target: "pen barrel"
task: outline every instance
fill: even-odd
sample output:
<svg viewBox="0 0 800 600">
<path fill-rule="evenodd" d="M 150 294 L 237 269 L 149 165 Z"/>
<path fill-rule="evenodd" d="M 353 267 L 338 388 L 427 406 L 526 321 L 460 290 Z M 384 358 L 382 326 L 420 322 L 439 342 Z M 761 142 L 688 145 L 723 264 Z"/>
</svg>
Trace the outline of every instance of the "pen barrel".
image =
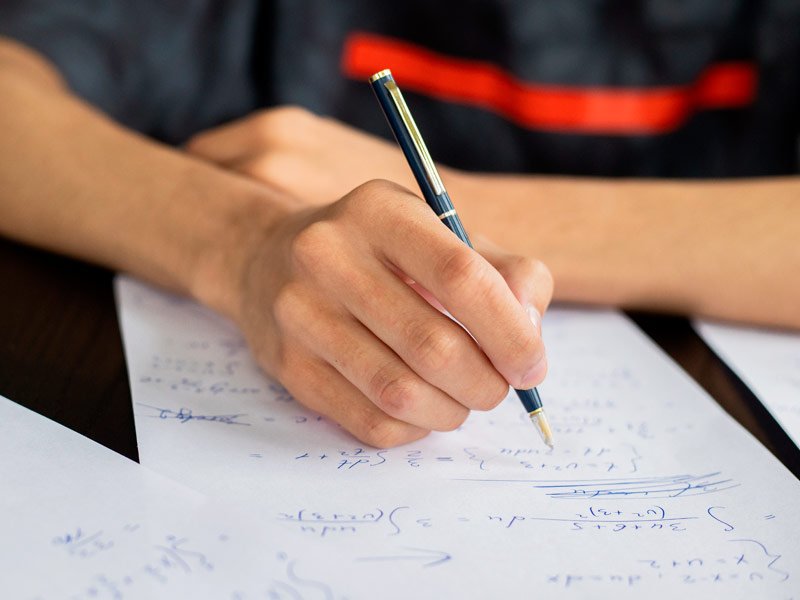
<svg viewBox="0 0 800 600">
<path fill-rule="evenodd" d="M 415 143 L 410 129 L 416 129 L 409 112 L 405 122 L 397 104 L 404 106 L 404 101 L 393 98 L 387 86 L 394 85 L 394 80 L 390 73 L 381 73 L 370 82 L 373 90 L 396 140 L 404 154 L 426 202 L 443 223 L 465 243 L 472 248 L 471 243 L 464 227 L 454 208 L 452 202 L 442 184 L 432 162 L 426 167 L 424 155 L 427 151 L 420 137 Z M 437 184 L 432 184 L 431 178 L 437 180 Z M 399 92 L 395 87 L 395 92 L 399 97 Z"/>
<path fill-rule="evenodd" d="M 435 167 L 421 135 L 388 68 L 377 73 L 370 78 L 370 83 L 395 138 L 406 158 L 426 202 L 442 222 L 463 242 L 471 248 L 472 244 Z M 542 403 L 537 390 L 535 388 L 526 390 L 515 390 L 527 412 L 536 417 L 535 421 L 547 443 L 552 446 L 552 442 L 546 420 L 542 411 Z"/>
<path fill-rule="evenodd" d="M 472 248 L 472 244 L 463 225 L 446 191 L 438 196 L 434 195 L 430 198 L 425 198 L 427 203 L 439 217 L 442 222 L 466 244 Z"/>
<path fill-rule="evenodd" d="M 407 160 L 414 176 L 429 205 L 431 204 L 431 199 L 435 194 L 428 180 L 422 158 L 415 149 L 414 142 L 401 117 L 390 94 L 385 85 L 387 81 L 394 81 L 391 75 L 387 75 L 370 82 L 373 90 L 396 140 Z"/>
<path fill-rule="evenodd" d="M 540 397 L 536 388 L 526 390 L 514 389 L 520 399 L 526 411 L 530 413 L 542 408 L 542 402 Z"/>
</svg>

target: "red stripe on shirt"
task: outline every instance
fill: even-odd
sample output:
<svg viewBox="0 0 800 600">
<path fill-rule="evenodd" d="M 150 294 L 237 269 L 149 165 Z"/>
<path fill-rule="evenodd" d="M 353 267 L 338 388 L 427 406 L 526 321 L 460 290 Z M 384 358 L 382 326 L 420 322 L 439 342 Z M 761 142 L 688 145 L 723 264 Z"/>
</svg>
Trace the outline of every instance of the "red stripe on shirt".
<svg viewBox="0 0 800 600">
<path fill-rule="evenodd" d="M 521 81 L 509 73 L 488 62 L 449 57 L 397 39 L 365 33 L 353 33 L 346 39 L 342 59 L 342 71 L 350 78 L 365 79 L 381 69 L 390 68 L 401 87 L 443 100 L 475 106 L 492 111 L 522 126 L 532 129 L 591 134 L 634 135 L 663 134 L 677 129 L 696 111 L 706 109 L 740 108 L 752 104 L 756 94 L 757 72 L 754 64 L 747 62 L 720 62 L 705 69 L 692 84 L 643 88 L 582 87 L 540 84 Z"/>
</svg>

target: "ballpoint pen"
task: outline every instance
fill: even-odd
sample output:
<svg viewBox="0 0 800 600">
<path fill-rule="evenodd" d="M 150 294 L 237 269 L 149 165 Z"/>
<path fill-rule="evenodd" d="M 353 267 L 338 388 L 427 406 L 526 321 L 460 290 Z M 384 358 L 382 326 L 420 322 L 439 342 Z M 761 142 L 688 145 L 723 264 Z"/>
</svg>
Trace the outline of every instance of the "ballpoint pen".
<svg viewBox="0 0 800 600">
<path fill-rule="evenodd" d="M 385 69 L 374 74 L 369 80 L 396 140 L 402 149 L 427 204 L 431 207 L 442 222 L 466 244 L 472 248 L 470 240 L 444 186 L 425 144 L 401 93 L 389 69 Z M 515 390 L 530 418 L 536 427 L 546 445 L 553 447 L 552 431 L 547 420 L 538 391 L 533 388 L 528 390 Z"/>
</svg>

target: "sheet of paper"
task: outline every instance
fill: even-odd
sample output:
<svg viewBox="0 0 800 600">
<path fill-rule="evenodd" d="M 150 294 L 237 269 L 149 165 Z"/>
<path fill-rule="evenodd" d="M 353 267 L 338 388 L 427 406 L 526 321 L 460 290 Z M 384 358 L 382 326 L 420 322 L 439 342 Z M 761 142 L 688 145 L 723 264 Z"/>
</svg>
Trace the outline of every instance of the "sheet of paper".
<svg viewBox="0 0 800 600">
<path fill-rule="evenodd" d="M 729 366 L 760 400 L 792 439 L 800 448 L 800 332 L 779 331 L 696 320 L 694 324 L 695 329 L 720 358 Z"/>
<path fill-rule="evenodd" d="M 333 423 L 302 408 L 289 394 L 259 371 L 235 327 L 192 302 L 163 294 L 130 279 L 119 279 L 117 293 L 132 390 L 141 463 L 200 491 L 236 501 L 261 521 L 279 524 L 286 540 L 307 539 L 333 556 L 356 556 L 346 571 L 352 586 L 367 585 L 367 596 L 428 598 L 455 597 L 640 598 L 770 597 L 787 599 L 800 596 L 800 483 L 624 317 L 614 312 L 559 309 L 547 314 L 544 327 L 552 372 L 541 389 L 556 436 L 556 450 L 544 448 L 513 394 L 494 411 L 473 414 L 461 429 L 398 448 L 378 450 L 361 445 Z"/>
<path fill-rule="evenodd" d="M 5 599 L 43 599 L 56 598 L 108 600 L 133 599 L 223 598 L 228 600 L 255 598 L 341 597 L 325 579 L 324 573 L 337 574 L 324 560 L 315 559 L 305 540 L 298 548 L 266 528 L 241 517 L 223 503 L 210 502 L 199 493 L 172 482 L 67 429 L 0 396 L 0 596 Z"/>
</svg>

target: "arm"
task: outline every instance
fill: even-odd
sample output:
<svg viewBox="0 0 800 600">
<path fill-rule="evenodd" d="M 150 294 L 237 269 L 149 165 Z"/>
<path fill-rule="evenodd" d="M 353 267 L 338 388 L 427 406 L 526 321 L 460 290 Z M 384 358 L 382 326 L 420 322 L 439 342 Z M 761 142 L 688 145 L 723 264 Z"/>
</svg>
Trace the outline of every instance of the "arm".
<svg viewBox="0 0 800 600">
<path fill-rule="evenodd" d="M 450 430 L 462 424 L 470 409 L 491 409 L 507 395 L 509 383 L 528 388 L 543 380 L 546 364 L 539 334 L 524 305 L 543 311 L 549 301 L 551 286 L 547 271 L 537 262 L 496 252 L 481 257 L 448 232 L 429 209 L 405 189 L 387 182 L 371 182 L 349 191 L 334 203 L 318 207 L 154 142 L 113 123 L 71 94 L 51 65 L 23 46 L 0 41 L 0 234 L 131 273 L 204 302 L 237 322 L 262 367 L 282 381 L 300 402 L 333 419 L 366 443 L 387 447 L 420 438 L 431 430 Z M 413 279 L 465 324 L 479 343 L 415 292 L 402 278 Z"/>
<path fill-rule="evenodd" d="M 142 276 L 172 290 L 187 294 L 203 295 L 200 272 L 205 271 L 209 257 L 205 247 L 222 247 L 245 215 L 263 213 L 267 221 L 280 211 L 280 197 L 253 183 L 192 160 L 116 125 L 72 95 L 58 74 L 45 59 L 16 43 L 0 40 L 0 140 L 0 235 Z M 230 314 L 224 298 L 205 298 L 216 308 Z"/>
<path fill-rule="evenodd" d="M 699 315 L 763 324 L 800 328 L 800 276 L 800 224 L 800 177 L 723 181 L 621 180 L 485 175 L 442 169 L 442 175 L 469 231 L 501 241 L 514 252 L 542 258 L 551 269 L 557 282 L 556 299 Z M 189 151 L 229 168 L 308 198 L 331 198 L 369 173 L 413 187 L 413 179 L 396 146 L 333 121 L 296 110 L 278 109 L 264 112 L 195 137 L 188 146 Z"/>
<path fill-rule="evenodd" d="M 557 282 L 556 297 L 561 300 L 618 305 L 626 308 L 649 309 L 763 324 L 800 328 L 800 276 L 800 221 L 800 178 L 717 181 L 713 182 L 584 180 L 518 176 L 489 176 L 457 174 L 453 188 L 465 198 L 462 211 L 466 222 L 475 229 L 503 242 L 513 252 L 541 257 L 551 269 Z"/>
</svg>

